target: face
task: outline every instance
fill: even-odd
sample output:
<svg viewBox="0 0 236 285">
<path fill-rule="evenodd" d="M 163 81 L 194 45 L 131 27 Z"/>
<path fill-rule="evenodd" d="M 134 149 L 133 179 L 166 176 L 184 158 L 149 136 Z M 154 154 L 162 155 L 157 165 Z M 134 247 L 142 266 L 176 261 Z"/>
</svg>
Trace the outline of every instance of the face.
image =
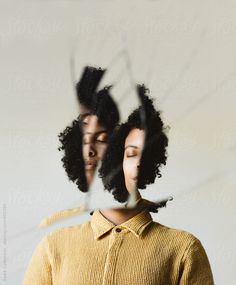
<svg viewBox="0 0 236 285">
<path fill-rule="evenodd" d="M 125 143 L 125 148 L 123 160 L 123 169 L 125 180 L 125 184 L 127 189 L 130 193 L 133 191 L 138 190 L 136 189 L 138 174 L 139 166 L 145 139 L 145 134 L 144 130 L 141 130 L 137 128 L 135 128 L 131 130 L 126 138 Z"/>
<path fill-rule="evenodd" d="M 82 116 L 83 136 L 83 145 L 82 143 L 83 150 L 83 154 L 85 165 L 85 172 L 88 184 L 92 182 L 93 177 L 98 163 L 102 158 L 107 145 L 108 134 L 106 128 L 100 124 L 96 115 L 87 114 Z"/>
</svg>

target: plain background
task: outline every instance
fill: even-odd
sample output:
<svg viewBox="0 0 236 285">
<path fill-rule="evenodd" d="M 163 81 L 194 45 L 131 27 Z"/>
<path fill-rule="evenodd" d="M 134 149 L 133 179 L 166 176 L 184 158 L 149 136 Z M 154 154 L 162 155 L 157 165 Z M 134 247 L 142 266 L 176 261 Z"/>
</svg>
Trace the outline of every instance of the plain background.
<svg viewBox="0 0 236 285">
<path fill-rule="evenodd" d="M 99 1 L 31 1 L 0 1 L 0 95 L 1 101 L 0 105 L 1 143 L 0 147 L 1 199 L 1 284 L 20 284 L 33 250 L 46 231 L 40 231 L 36 229 L 41 219 L 54 212 L 74 203 L 79 205 L 84 196 L 77 191 L 75 185 L 69 182 L 60 162 L 61 154 L 57 149 L 58 145 L 57 135 L 78 115 L 78 107 L 73 91 L 69 66 L 70 51 L 74 44 L 83 61 L 88 53 L 94 60 L 110 58 L 117 52 L 117 38 L 123 38 L 131 55 L 135 77 L 148 85 L 152 97 L 156 98 L 155 104 L 162 112 L 165 123 L 170 126 L 168 156 L 167 164 L 163 169 L 163 177 L 142 193 L 153 200 L 160 195 L 172 194 L 175 199 L 153 216 L 154 220 L 171 227 L 187 230 L 199 238 L 205 248 L 211 264 L 216 285 L 234 284 L 236 277 L 236 230 L 235 223 L 236 209 L 235 180 L 236 124 L 235 106 L 236 100 L 236 5 L 234 0 L 213 0 Z M 78 224 L 91 218 L 87 213 L 78 217 Z"/>
</svg>

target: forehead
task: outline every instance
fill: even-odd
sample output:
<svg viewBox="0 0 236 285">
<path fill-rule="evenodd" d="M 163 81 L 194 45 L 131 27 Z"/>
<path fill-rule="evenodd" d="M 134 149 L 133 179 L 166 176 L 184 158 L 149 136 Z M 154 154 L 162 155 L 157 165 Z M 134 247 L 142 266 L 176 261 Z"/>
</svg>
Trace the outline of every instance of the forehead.
<svg viewBox="0 0 236 285">
<path fill-rule="evenodd" d="M 134 146 L 138 148 L 143 148 L 145 139 L 145 131 L 137 128 L 135 128 L 131 130 L 126 138 L 125 143 L 125 147 Z"/>
<path fill-rule="evenodd" d="M 83 114 L 81 117 L 81 119 L 83 123 L 83 130 L 87 132 L 96 132 L 106 130 L 106 129 L 99 121 L 99 120 L 98 116 L 92 114 L 86 113 L 88 114 Z"/>
</svg>

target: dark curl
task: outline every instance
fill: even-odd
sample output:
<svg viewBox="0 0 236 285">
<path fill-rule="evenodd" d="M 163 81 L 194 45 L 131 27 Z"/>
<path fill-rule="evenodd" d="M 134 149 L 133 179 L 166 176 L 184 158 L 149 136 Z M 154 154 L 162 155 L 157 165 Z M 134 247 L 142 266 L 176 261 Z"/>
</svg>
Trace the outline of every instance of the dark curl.
<svg viewBox="0 0 236 285">
<path fill-rule="evenodd" d="M 63 150 L 64 154 L 61 160 L 63 164 L 63 168 L 64 168 L 70 181 L 74 182 L 78 186 L 79 190 L 83 192 L 87 192 L 88 188 L 87 182 L 85 174 L 84 167 L 85 167 L 84 162 L 82 150 L 82 141 L 83 135 L 81 130 L 82 126 L 81 125 L 82 121 L 80 116 L 75 120 L 73 120 L 70 126 L 68 126 L 58 135 L 61 146 L 58 149 L 59 151 Z"/>
<path fill-rule="evenodd" d="M 153 101 L 149 98 L 147 94 L 150 91 L 143 85 L 138 85 L 138 93 L 143 105 L 137 109 L 128 117 L 128 121 L 120 125 L 120 127 L 111 135 L 109 142 L 108 147 L 102 161 L 102 165 L 99 171 L 99 174 L 103 181 L 105 189 L 113 193 L 114 199 L 120 202 L 126 202 L 129 196 L 129 193 L 126 188 L 123 170 L 123 160 L 125 140 L 131 130 L 136 128 L 145 130 L 146 135 L 145 140 L 145 144 L 140 163 L 139 174 L 137 185 L 137 189 L 145 189 L 146 185 L 154 183 L 156 176 L 161 177 L 160 169 L 162 165 L 166 165 L 167 155 L 168 138 L 164 132 L 164 126 L 159 111 L 155 110 L 153 105 Z"/>
</svg>

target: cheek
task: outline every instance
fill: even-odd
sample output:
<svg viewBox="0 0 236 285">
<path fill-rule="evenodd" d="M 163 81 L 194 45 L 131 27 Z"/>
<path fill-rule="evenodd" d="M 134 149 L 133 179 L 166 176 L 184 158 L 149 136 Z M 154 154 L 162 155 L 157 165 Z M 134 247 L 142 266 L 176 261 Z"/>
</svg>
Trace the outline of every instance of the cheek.
<svg viewBox="0 0 236 285">
<path fill-rule="evenodd" d="M 135 166 L 135 160 L 133 159 L 124 159 L 123 162 L 123 169 L 125 177 L 128 178 L 130 177 Z"/>
<path fill-rule="evenodd" d="M 88 145 L 84 144 L 82 144 L 82 153 L 84 158 L 86 158 L 88 151 Z"/>
<path fill-rule="evenodd" d="M 83 143 L 82 146 L 82 151 L 83 157 L 85 157 L 86 149 L 86 147 Z"/>
<path fill-rule="evenodd" d="M 99 159 L 102 159 L 103 156 L 107 147 L 107 144 L 104 144 L 97 147 L 97 154 Z"/>
</svg>

